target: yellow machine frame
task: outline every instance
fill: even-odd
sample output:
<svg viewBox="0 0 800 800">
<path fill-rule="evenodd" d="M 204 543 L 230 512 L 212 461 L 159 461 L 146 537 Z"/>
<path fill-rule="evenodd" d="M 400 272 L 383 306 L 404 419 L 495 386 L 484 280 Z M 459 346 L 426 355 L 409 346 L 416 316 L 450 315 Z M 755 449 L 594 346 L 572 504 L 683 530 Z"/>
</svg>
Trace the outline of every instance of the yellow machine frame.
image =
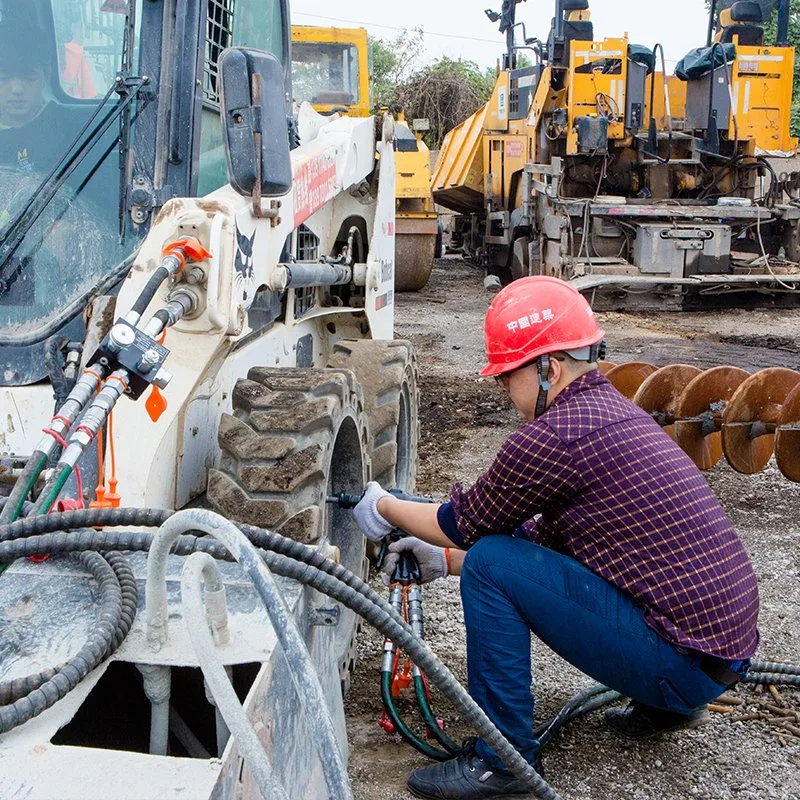
<svg viewBox="0 0 800 800">
<path fill-rule="evenodd" d="M 793 48 L 764 47 L 750 47 L 739 45 L 735 36 L 736 58 L 731 65 L 731 77 L 733 102 L 730 124 L 732 130 L 735 118 L 740 139 L 755 141 L 757 155 L 790 156 L 797 154 L 798 141 L 789 134 L 793 84 L 795 54 Z"/>
<path fill-rule="evenodd" d="M 675 307 L 681 306 L 681 287 L 705 284 L 723 292 L 731 282 L 774 282 L 774 265 L 754 275 L 748 259 L 753 252 L 752 220 L 763 219 L 773 251 L 783 246 L 790 261 L 800 261 L 800 226 L 795 205 L 779 198 L 794 191 L 800 177 L 780 182 L 766 158 L 795 156 L 799 141 L 789 134 L 795 53 L 786 43 L 789 0 L 781 0 L 777 45 L 762 46 L 753 20 L 723 15 L 720 23 L 742 28 L 719 36 L 720 44 L 737 49 L 734 59 L 722 67 L 718 44 L 705 58 L 717 57 L 717 67 L 687 81 L 664 74 L 663 50 L 656 46 L 649 54 L 630 45 L 628 34 L 595 42 L 587 9 L 567 12 L 567 0 L 556 0 L 556 12 L 548 41 L 532 39 L 540 57 L 535 67 L 517 68 L 513 2 L 503 15 L 508 48 L 488 103 L 446 136 L 431 180 L 435 202 L 460 214 L 454 222 L 457 241 L 489 271 L 510 278 L 540 272 L 609 288 L 633 277 L 644 285 L 669 284 Z M 625 303 L 640 295 L 619 295 Z M 687 56 L 687 71 L 698 72 Z M 769 173 L 773 182 L 758 181 Z M 729 72 L 730 110 L 727 101 Z"/>
</svg>

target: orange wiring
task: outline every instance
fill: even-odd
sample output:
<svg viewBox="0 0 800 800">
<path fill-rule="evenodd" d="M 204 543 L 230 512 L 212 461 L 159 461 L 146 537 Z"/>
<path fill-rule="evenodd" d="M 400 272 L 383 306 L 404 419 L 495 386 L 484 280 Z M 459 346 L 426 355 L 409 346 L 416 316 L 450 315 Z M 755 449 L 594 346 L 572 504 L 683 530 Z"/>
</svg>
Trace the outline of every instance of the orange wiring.
<svg viewBox="0 0 800 800">
<path fill-rule="evenodd" d="M 96 499 L 90 502 L 89 508 L 108 508 L 110 505 L 106 497 L 106 490 L 104 476 L 104 454 L 103 433 L 102 428 L 98 431 L 97 437 L 98 457 L 98 483 L 95 490 Z"/>
<path fill-rule="evenodd" d="M 104 484 L 104 458 L 103 435 L 103 430 L 100 428 L 97 435 L 98 453 L 98 468 L 99 484 L 98 488 Z"/>
<path fill-rule="evenodd" d="M 119 507 L 121 502 L 121 497 L 117 492 L 118 481 L 116 475 L 116 464 L 113 425 L 113 412 L 110 412 L 108 419 L 108 437 L 110 452 L 111 474 L 108 482 L 109 490 L 107 498 L 113 508 Z"/>
<path fill-rule="evenodd" d="M 108 422 L 111 469 L 112 478 L 116 478 L 116 467 L 115 450 L 113 428 L 113 411 L 109 413 Z"/>
</svg>

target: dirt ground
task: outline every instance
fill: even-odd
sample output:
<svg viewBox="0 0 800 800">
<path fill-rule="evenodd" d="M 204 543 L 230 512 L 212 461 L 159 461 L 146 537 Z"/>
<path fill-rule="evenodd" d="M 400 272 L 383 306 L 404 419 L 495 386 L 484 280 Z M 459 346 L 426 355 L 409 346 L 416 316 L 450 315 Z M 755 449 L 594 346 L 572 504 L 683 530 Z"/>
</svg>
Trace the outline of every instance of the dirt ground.
<svg viewBox="0 0 800 800">
<path fill-rule="evenodd" d="M 778 737 L 776 727 L 763 721 L 733 722 L 730 714 L 713 714 L 711 723 L 697 730 L 674 734 L 646 744 L 626 745 L 604 729 L 599 711 L 569 727 L 549 745 L 544 755 L 547 778 L 564 800 L 797 800 L 800 796 L 800 738 Z M 445 500 L 452 482 L 470 483 L 486 468 L 505 437 L 520 423 L 493 381 L 477 378 L 483 355 L 482 320 L 492 296 L 484 290 L 480 270 L 453 256 L 438 262 L 429 285 L 422 293 L 398 296 L 397 336 L 413 341 L 419 362 L 421 380 L 419 493 Z M 757 476 L 740 476 L 723 463 L 706 475 L 737 527 L 755 565 L 762 593 L 760 658 L 800 662 L 800 487 L 785 480 L 773 465 Z M 618 362 L 642 360 L 659 366 L 681 361 L 703 367 L 734 363 L 751 371 L 771 365 L 800 369 L 800 311 L 752 310 L 689 314 L 601 315 L 609 340 L 609 359 Z M 360 658 L 347 704 L 351 776 L 357 800 L 405 800 L 407 772 L 428 762 L 395 737 L 390 737 L 377 725 L 381 715 L 379 676 L 381 641 L 372 631 L 364 631 L 359 644 Z M 450 578 L 425 588 L 426 636 L 432 648 L 462 682 L 466 682 L 465 639 L 458 578 Z M 549 717 L 591 681 L 540 644 L 534 644 L 534 684 L 538 721 Z M 456 740 L 470 734 L 455 711 L 434 694 L 434 708 L 448 722 L 448 731 Z M 736 693 L 750 710 L 766 700 L 753 689 L 740 687 Z M 800 692 L 781 691 L 781 703 L 800 712 Z"/>
</svg>

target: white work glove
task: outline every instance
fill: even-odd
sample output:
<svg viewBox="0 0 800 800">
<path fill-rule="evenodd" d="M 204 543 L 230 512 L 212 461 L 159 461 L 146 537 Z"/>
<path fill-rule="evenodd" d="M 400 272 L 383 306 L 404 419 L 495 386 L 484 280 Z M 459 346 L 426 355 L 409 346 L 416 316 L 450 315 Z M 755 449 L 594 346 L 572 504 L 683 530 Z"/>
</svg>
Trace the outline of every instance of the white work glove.
<svg viewBox="0 0 800 800">
<path fill-rule="evenodd" d="M 370 482 L 367 487 L 362 499 L 353 511 L 355 519 L 364 536 L 371 542 L 379 542 L 394 530 L 394 526 L 381 516 L 377 509 L 377 504 L 382 498 L 392 496 L 376 482 Z"/>
<path fill-rule="evenodd" d="M 420 569 L 420 580 L 422 584 L 426 584 L 449 575 L 448 561 L 446 549 L 432 545 L 414 537 L 406 537 L 390 544 L 382 569 L 381 578 L 386 587 L 390 585 L 392 576 L 399 562 L 401 553 L 410 552 L 416 559 Z"/>
</svg>

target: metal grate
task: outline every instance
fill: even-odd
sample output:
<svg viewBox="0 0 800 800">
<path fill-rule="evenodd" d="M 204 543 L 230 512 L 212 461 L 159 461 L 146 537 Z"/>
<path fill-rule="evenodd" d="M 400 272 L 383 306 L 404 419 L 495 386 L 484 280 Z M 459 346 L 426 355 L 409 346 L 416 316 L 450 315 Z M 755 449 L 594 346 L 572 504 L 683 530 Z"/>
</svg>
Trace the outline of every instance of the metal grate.
<svg viewBox="0 0 800 800">
<path fill-rule="evenodd" d="M 509 116 L 513 119 L 517 117 L 519 113 L 520 104 L 519 81 L 516 77 L 512 77 L 510 81 L 509 104 Z"/>
<path fill-rule="evenodd" d="M 297 249 L 296 257 L 298 261 L 317 261 L 319 258 L 319 246 L 320 240 L 307 226 L 301 225 L 297 230 Z"/>
<path fill-rule="evenodd" d="M 235 13 L 235 0 L 208 0 L 207 25 L 207 33 L 205 51 L 203 93 L 206 101 L 218 104 L 220 100 L 218 80 L 218 61 L 223 50 L 232 45 L 233 25 Z"/>
</svg>

